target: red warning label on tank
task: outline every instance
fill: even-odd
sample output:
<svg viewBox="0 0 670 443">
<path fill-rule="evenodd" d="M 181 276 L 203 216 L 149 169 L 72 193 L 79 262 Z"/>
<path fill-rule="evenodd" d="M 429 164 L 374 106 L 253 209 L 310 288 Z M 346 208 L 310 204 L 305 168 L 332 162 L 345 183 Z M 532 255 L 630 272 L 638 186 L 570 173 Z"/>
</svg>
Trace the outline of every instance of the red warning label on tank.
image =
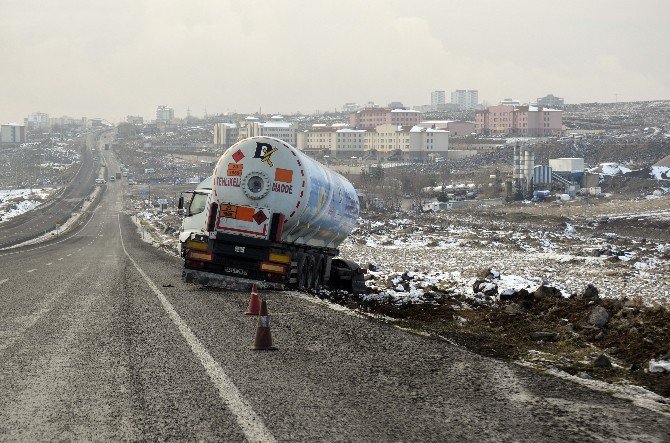
<svg viewBox="0 0 670 443">
<path fill-rule="evenodd" d="M 227 176 L 241 176 L 243 172 L 243 164 L 229 163 L 228 166 L 227 172 Z"/>
<path fill-rule="evenodd" d="M 245 157 L 242 151 L 238 149 L 232 156 L 232 157 L 236 163 L 240 161 Z"/>
</svg>

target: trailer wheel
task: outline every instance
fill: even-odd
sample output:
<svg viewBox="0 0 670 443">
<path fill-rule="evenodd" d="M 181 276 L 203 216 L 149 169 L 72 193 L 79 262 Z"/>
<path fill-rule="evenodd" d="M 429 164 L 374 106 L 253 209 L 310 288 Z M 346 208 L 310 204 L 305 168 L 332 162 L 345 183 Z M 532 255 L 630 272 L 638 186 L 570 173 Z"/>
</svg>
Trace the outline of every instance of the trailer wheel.
<svg viewBox="0 0 670 443">
<path fill-rule="evenodd" d="M 319 255 L 316 258 L 316 262 L 314 268 L 314 285 L 313 287 L 315 291 L 320 290 L 323 285 L 324 277 L 324 263 L 325 261 L 323 256 Z"/>
<path fill-rule="evenodd" d="M 307 289 L 314 290 L 316 286 L 316 282 L 317 278 L 316 273 L 316 264 L 314 256 L 308 254 L 306 261 L 306 267 L 305 271 L 307 279 L 306 285 Z"/>
<path fill-rule="evenodd" d="M 297 272 L 297 285 L 298 289 L 305 289 L 308 284 L 307 266 L 308 262 L 307 259 L 307 255 L 301 254 L 298 259 Z"/>
</svg>

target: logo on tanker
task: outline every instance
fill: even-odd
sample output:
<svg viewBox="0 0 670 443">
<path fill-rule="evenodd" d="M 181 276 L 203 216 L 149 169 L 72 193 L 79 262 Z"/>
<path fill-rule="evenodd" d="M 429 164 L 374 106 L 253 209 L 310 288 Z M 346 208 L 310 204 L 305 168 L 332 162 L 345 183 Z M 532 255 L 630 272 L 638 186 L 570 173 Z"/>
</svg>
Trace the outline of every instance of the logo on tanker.
<svg viewBox="0 0 670 443">
<path fill-rule="evenodd" d="M 271 159 L 272 154 L 278 151 L 278 149 L 267 143 L 260 142 L 256 142 L 256 149 L 253 158 L 260 158 L 262 162 L 266 162 L 270 167 L 273 167 L 273 163 Z"/>
</svg>

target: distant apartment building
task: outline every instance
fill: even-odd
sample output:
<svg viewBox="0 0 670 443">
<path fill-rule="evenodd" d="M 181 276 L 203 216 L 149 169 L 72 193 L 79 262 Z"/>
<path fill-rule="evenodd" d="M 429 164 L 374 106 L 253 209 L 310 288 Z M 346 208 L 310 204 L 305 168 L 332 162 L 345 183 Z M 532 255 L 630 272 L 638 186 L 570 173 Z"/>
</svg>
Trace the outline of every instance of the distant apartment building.
<svg viewBox="0 0 670 443">
<path fill-rule="evenodd" d="M 347 103 L 345 103 L 342 108 L 342 112 L 349 113 L 359 111 L 360 107 L 357 103 L 351 102 Z"/>
<path fill-rule="evenodd" d="M 537 106 L 562 109 L 564 106 L 564 98 L 557 97 L 552 94 L 549 94 L 544 97 L 538 98 L 537 101 Z"/>
<path fill-rule="evenodd" d="M 239 137 L 239 129 L 237 125 L 232 123 L 215 123 L 213 129 L 213 143 L 216 148 L 221 148 L 225 149 L 231 146 L 238 141 Z"/>
<path fill-rule="evenodd" d="M 378 108 L 367 108 L 350 114 L 350 127 L 357 129 L 366 129 L 370 130 L 380 125 L 388 124 L 413 126 L 417 124 L 421 121 L 421 113 L 415 110 Z"/>
<path fill-rule="evenodd" d="M 6 124 L 0 125 L 0 143 L 14 144 L 23 143 L 26 141 L 25 125 L 21 125 L 16 123 Z"/>
<path fill-rule="evenodd" d="M 426 120 L 428 121 L 423 121 L 417 126 L 433 129 L 439 129 L 449 131 L 449 135 L 461 137 L 468 136 L 475 132 L 475 123 L 473 122 L 460 121 L 442 120 Z"/>
<path fill-rule="evenodd" d="M 500 105 L 505 105 L 520 106 L 521 103 L 520 102 L 518 99 L 506 98 L 502 100 L 501 99 Z"/>
<path fill-rule="evenodd" d="M 484 110 L 477 111 L 475 115 L 475 129 L 477 133 L 489 135 L 502 134 L 508 134 L 533 137 L 552 136 L 559 136 L 562 131 L 562 111 L 554 109 L 527 105 L 517 106 L 501 104 L 496 106 L 490 106 Z"/>
<path fill-rule="evenodd" d="M 330 152 L 334 157 L 336 154 L 336 133 L 337 129 L 331 126 L 318 125 L 306 131 L 299 132 L 297 135 L 297 140 L 296 147 L 301 150 L 308 152 Z"/>
<path fill-rule="evenodd" d="M 444 156 L 448 150 L 449 142 L 449 131 L 417 126 L 406 126 L 391 124 L 377 125 L 373 130 L 369 130 L 323 126 L 314 127 L 310 130 L 299 132 L 297 138 L 297 147 L 304 151 L 326 153 L 332 157 L 338 158 L 365 157 L 408 159 L 418 160 L 438 156 Z"/>
<path fill-rule="evenodd" d="M 25 126 L 31 129 L 46 129 L 50 127 L 49 120 L 49 115 L 41 112 L 37 112 L 32 114 L 28 115 L 28 117 L 24 119 Z"/>
<path fill-rule="evenodd" d="M 61 117 L 55 117 L 49 119 L 49 126 L 52 127 L 79 126 L 84 127 L 88 127 L 89 122 L 87 118 L 83 117 L 80 119 L 75 119 L 71 117 L 67 116 L 63 116 Z"/>
<path fill-rule="evenodd" d="M 144 123 L 143 118 L 142 116 L 134 116 L 128 115 L 126 118 L 126 122 L 132 124 L 137 125 L 141 125 Z"/>
<path fill-rule="evenodd" d="M 156 113 L 156 121 L 158 122 L 167 123 L 171 122 L 174 118 L 174 109 L 170 107 L 163 105 L 158 105 Z"/>
<path fill-rule="evenodd" d="M 239 123 L 238 130 L 238 140 L 240 140 L 251 137 L 260 136 L 261 132 L 260 123 L 258 118 L 251 116 L 247 116 L 244 121 Z"/>
<path fill-rule="evenodd" d="M 269 121 L 271 122 L 259 123 L 260 131 L 260 135 L 264 136 L 277 138 L 282 140 L 293 146 L 296 144 L 296 129 L 291 123 L 282 121 Z"/>
<path fill-rule="evenodd" d="M 468 110 L 473 109 L 477 109 L 478 105 L 478 90 L 456 90 L 451 93 L 451 103 L 458 105 L 461 109 Z"/>
<path fill-rule="evenodd" d="M 433 110 L 437 110 L 444 105 L 445 105 L 446 101 L 446 95 L 445 91 L 441 90 L 437 90 L 432 92 L 431 93 L 431 106 Z"/>
</svg>

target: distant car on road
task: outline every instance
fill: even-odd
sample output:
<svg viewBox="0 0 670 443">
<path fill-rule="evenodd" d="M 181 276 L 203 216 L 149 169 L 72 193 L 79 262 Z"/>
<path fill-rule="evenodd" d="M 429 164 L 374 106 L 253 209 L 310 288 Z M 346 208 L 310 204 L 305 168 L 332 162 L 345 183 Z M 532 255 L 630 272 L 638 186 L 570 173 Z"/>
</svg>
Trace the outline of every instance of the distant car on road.
<svg viewBox="0 0 670 443">
<path fill-rule="evenodd" d="M 105 179 L 99 178 L 95 180 L 95 184 L 97 185 L 101 185 L 106 183 Z"/>
</svg>

